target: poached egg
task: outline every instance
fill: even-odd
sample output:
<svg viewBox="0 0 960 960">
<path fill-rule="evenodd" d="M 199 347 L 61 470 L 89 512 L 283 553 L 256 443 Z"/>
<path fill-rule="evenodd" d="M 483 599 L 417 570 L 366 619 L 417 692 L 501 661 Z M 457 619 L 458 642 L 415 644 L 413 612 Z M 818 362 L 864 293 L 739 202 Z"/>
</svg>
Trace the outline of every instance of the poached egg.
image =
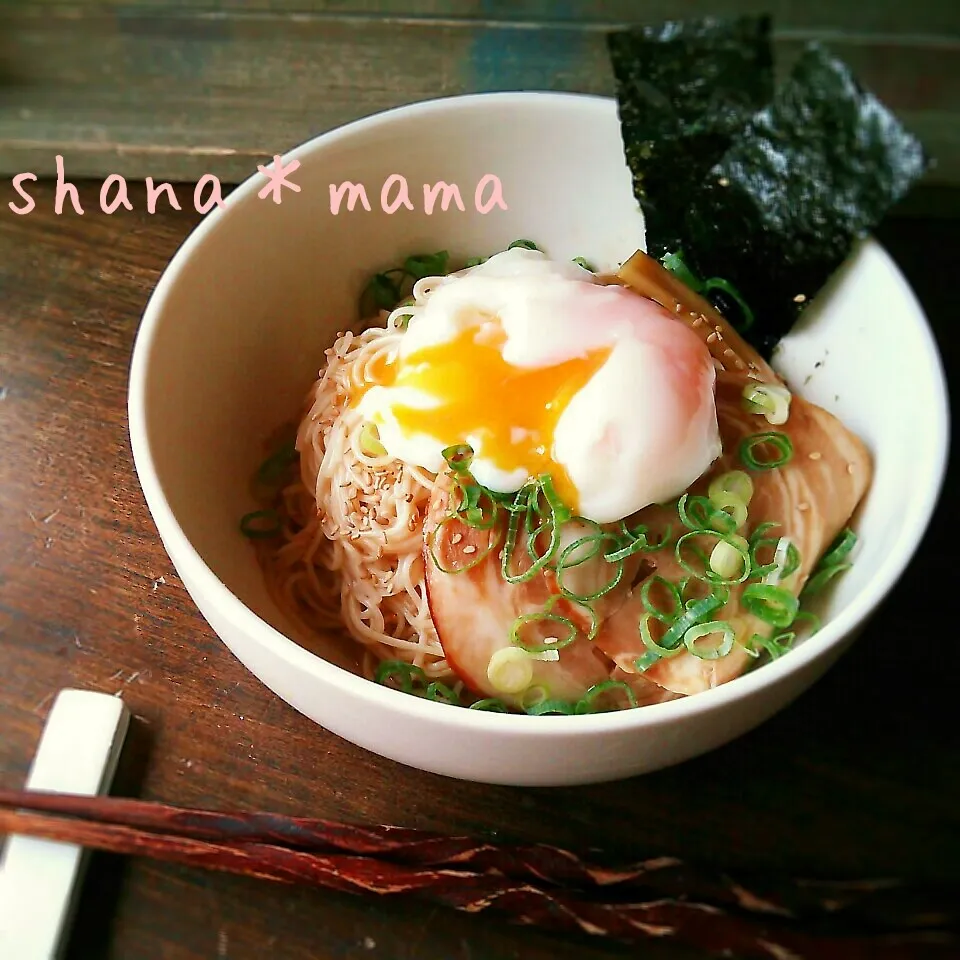
<svg viewBox="0 0 960 960">
<path fill-rule="evenodd" d="M 377 426 L 381 443 L 391 457 L 437 473 L 444 469 L 443 449 L 464 442 L 474 450 L 471 472 L 479 483 L 499 493 L 517 490 L 530 478 L 550 474 L 557 494 L 576 514 L 602 524 L 622 519 L 650 504 L 671 500 L 689 487 L 722 452 L 715 403 L 715 367 L 707 349 L 697 335 L 660 306 L 623 287 L 598 283 L 595 275 L 572 262 L 552 262 L 542 252 L 515 247 L 441 280 L 418 302 L 396 355 L 377 372 L 377 381 L 354 400 L 360 414 Z"/>
</svg>

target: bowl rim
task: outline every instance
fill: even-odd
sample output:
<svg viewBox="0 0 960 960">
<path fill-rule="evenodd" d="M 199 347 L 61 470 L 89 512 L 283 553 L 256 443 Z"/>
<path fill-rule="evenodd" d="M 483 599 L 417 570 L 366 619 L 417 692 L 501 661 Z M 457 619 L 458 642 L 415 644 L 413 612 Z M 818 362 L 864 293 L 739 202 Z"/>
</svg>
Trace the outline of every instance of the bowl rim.
<svg viewBox="0 0 960 960">
<path fill-rule="evenodd" d="M 950 444 L 948 390 L 942 359 L 925 313 L 898 266 L 882 246 L 872 239 L 866 245 L 875 249 L 917 317 L 922 351 L 937 395 L 936 407 L 929 412 L 936 437 L 935 458 L 912 505 L 912 520 L 873 577 L 836 616 L 787 655 L 713 688 L 693 695 L 636 709 L 593 714 L 536 716 L 477 711 L 417 697 L 378 684 L 322 658 L 287 637 L 246 606 L 209 567 L 183 531 L 166 498 L 154 463 L 147 425 L 146 387 L 153 348 L 167 300 L 192 254 L 225 226 L 234 210 L 263 186 L 256 172 L 239 185 L 191 231 L 165 267 L 145 307 L 132 351 L 128 389 L 128 428 L 136 473 L 151 514 L 174 566 L 187 565 L 191 577 L 226 621 L 287 665 L 370 705 L 463 730 L 536 737 L 560 734 L 567 738 L 640 729 L 723 709 L 727 705 L 748 698 L 802 670 L 838 645 L 874 613 L 914 556 L 928 528 L 944 485 Z M 526 91 L 481 93 L 431 98 L 377 112 L 320 134 L 282 154 L 283 164 L 300 159 L 371 129 L 389 126 L 442 113 L 485 108 L 490 104 L 561 108 L 578 105 L 610 114 L 617 109 L 616 99 L 591 94 Z"/>
</svg>

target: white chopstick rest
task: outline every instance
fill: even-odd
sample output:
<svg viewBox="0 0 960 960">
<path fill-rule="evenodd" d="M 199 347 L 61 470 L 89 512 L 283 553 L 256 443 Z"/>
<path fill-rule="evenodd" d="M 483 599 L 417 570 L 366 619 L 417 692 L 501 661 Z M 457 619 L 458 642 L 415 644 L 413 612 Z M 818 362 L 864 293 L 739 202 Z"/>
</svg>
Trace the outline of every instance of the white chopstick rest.
<svg viewBox="0 0 960 960">
<path fill-rule="evenodd" d="M 20 836 L 9 837 L 0 866 L 0 958 L 7 960 L 53 960 L 60 955 L 65 945 L 86 861 L 86 851 L 75 845 Z M 109 791 L 129 722 L 129 712 L 119 697 L 90 691 L 64 690 L 58 694 L 48 718 L 26 784 L 26 789 L 93 796 Z"/>
</svg>

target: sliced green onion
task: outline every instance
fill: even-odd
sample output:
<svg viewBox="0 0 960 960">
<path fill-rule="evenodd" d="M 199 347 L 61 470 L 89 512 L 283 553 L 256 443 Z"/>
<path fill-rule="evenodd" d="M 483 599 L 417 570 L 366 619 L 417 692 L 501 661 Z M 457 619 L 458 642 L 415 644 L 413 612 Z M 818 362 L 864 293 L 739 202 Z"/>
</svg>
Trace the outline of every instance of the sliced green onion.
<svg viewBox="0 0 960 960">
<path fill-rule="evenodd" d="M 676 505 L 681 521 L 685 527 L 694 532 L 716 530 L 726 533 L 735 530 L 735 520 L 726 512 L 717 508 L 708 497 L 697 495 L 683 494 Z"/>
<path fill-rule="evenodd" d="M 766 577 L 777 569 L 776 552 L 783 540 L 788 540 L 786 560 L 780 575 L 781 580 L 787 578 L 799 568 L 801 563 L 800 553 L 794 544 L 786 537 L 770 538 L 761 535 L 769 530 L 780 525 L 776 523 L 767 522 L 757 526 L 751 537 L 750 543 L 751 577 Z M 765 564 L 760 561 L 759 554 L 760 548 L 770 547 L 775 551 L 771 562 Z"/>
<path fill-rule="evenodd" d="M 729 598 L 729 591 L 722 587 L 718 587 L 713 593 L 701 599 L 689 601 L 682 615 L 676 619 L 661 639 L 660 645 L 668 649 L 673 649 L 679 646 L 687 630 L 691 627 L 703 622 L 712 613 L 726 604 Z"/>
<path fill-rule="evenodd" d="M 680 643 L 682 635 L 670 639 L 677 641 L 668 645 L 664 644 L 666 632 L 659 643 L 653 639 L 651 631 L 651 622 L 653 618 L 651 614 L 645 612 L 638 621 L 638 627 L 642 642 L 647 649 L 659 658 L 667 658 L 672 657 L 682 652 L 682 647 Z"/>
<path fill-rule="evenodd" d="M 693 577 L 713 583 L 729 585 L 740 583 L 746 580 L 751 572 L 749 546 L 743 538 L 735 534 L 726 534 L 713 530 L 695 530 L 681 536 L 675 546 L 675 558 L 682 568 Z M 741 561 L 735 572 L 725 575 L 713 567 L 713 559 L 720 544 L 725 544 L 740 557 Z M 697 543 L 697 538 L 714 537 L 718 541 L 714 546 L 709 557 Z M 729 551 L 721 551 L 717 561 L 726 568 L 731 568 L 729 561 Z M 691 561 L 684 555 L 685 549 L 693 553 L 702 566 L 698 568 L 693 566 Z"/>
<path fill-rule="evenodd" d="M 453 511 L 453 516 L 461 520 L 467 525 L 475 529 L 484 530 L 490 529 L 495 525 L 498 514 L 498 505 L 489 495 L 488 491 L 475 482 L 469 475 L 459 474 L 456 478 L 459 501 Z M 489 509 L 485 513 L 483 503 L 485 499 L 489 501 Z"/>
<path fill-rule="evenodd" d="M 526 239 L 518 239 L 513 241 L 508 245 L 507 249 L 520 248 L 536 251 L 539 249 L 533 241 Z"/>
<path fill-rule="evenodd" d="M 516 694 L 528 688 L 533 678 L 533 663 L 527 652 L 517 646 L 509 646 L 496 651 L 491 657 L 486 670 L 487 679 L 497 691 L 509 694 Z"/>
<path fill-rule="evenodd" d="M 283 480 L 288 467 L 300 456 L 293 442 L 285 445 L 263 461 L 257 471 L 255 478 L 257 482 L 263 485 L 272 487 Z"/>
<path fill-rule="evenodd" d="M 672 623 L 684 612 L 684 607 L 678 587 L 660 575 L 653 575 L 644 582 L 641 588 L 640 597 L 646 611 L 653 617 L 666 623 Z M 667 592 L 672 604 L 671 610 L 664 610 L 656 606 L 651 597 L 652 590 L 659 585 Z"/>
<path fill-rule="evenodd" d="M 526 539 L 528 553 L 533 563 L 528 569 L 520 573 L 511 573 L 511 562 L 515 548 L 520 521 L 520 513 L 511 511 L 505 544 L 501 557 L 501 576 L 507 582 L 513 584 L 530 581 L 548 564 L 555 554 L 560 541 L 560 524 L 556 522 L 554 513 L 551 506 L 551 516 L 535 528 L 531 527 L 532 517 L 537 516 L 540 486 L 532 487 L 527 496 L 525 509 L 524 526 L 529 531 Z M 535 546 L 536 538 L 549 527 L 550 540 L 546 551 L 541 555 L 536 555 Z"/>
<path fill-rule="evenodd" d="M 525 708 L 526 713 L 533 716 L 549 714 L 566 715 L 572 715 L 575 711 L 575 705 L 565 701 L 554 699 L 546 699 Z"/>
<path fill-rule="evenodd" d="M 529 708 L 544 702 L 548 699 L 548 692 L 543 686 L 537 685 L 529 688 L 521 694 L 521 706 L 525 711 Z"/>
<path fill-rule="evenodd" d="M 645 551 L 649 549 L 645 536 L 640 537 L 630 541 L 614 550 L 604 553 L 604 559 L 609 563 L 616 563 L 622 561 L 639 552 Z M 623 540 L 614 542 L 623 543 Z"/>
<path fill-rule="evenodd" d="M 365 421 L 359 433 L 359 446 L 361 451 L 366 455 L 372 457 L 381 457 L 387 455 L 387 451 L 380 439 L 377 426 L 372 421 Z"/>
<path fill-rule="evenodd" d="M 793 458 L 793 446 L 788 436 L 776 431 L 770 431 L 753 435 L 744 439 L 740 444 L 739 453 L 741 461 L 749 468 L 756 471 L 763 471 L 778 468 L 785 465 Z M 755 449 L 768 444 L 776 449 L 776 455 L 768 459 L 760 460 L 755 455 Z"/>
<path fill-rule="evenodd" d="M 368 283 L 364 291 L 364 298 L 371 299 L 376 307 L 383 310 L 392 310 L 400 299 L 400 286 L 392 281 L 387 273 L 379 273 L 374 275 Z"/>
<path fill-rule="evenodd" d="M 610 592 L 618 586 L 624 574 L 624 565 L 622 561 L 610 564 L 615 568 L 612 577 L 602 586 L 592 593 L 584 594 L 577 594 L 565 585 L 563 578 L 564 571 L 583 562 L 591 557 L 582 558 L 573 563 L 566 563 L 567 554 L 580 548 L 585 543 L 593 541 L 599 544 L 591 556 L 596 555 L 599 549 L 599 545 L 611 538 L 609 534 L 602 534 L 597 536 L 585 537 L 573 542 L 562 550 L 556 562 L 556 573 L 557 585 L 564 596 L 582 603 L 598 599 Z"/>
<path fill-rule="evenodd" d="M 648 650 L 639 657 L 635 658 L 633 662 L 634 669 L 638 672 L 644 672 L 652 666 L 660 661 L 661 657 L 652 650 Z"/>
<path fill-rule="evenodd" d="M 739 530 L 745 525 L 748 515 L 747 504 L 735 494 L 721 491 L 709 499 L 719 513 L 727 514 L 733 520 L 733 530 Z M 728 529 L 730 525 L 726 520 L 718 522 L 719 518 L 715 517 L 711 522 L 711 526 L 715 529 Z"/>
<path fill-rule="evenodd" d="M 734 632 L 730 624 L 725 621 L 712 621 L 696 625 L 686 631 L 683 638 L 684 645 L 689 652 L 701 659 L 719 659 L 729 654 L 733 647 L 735 638 Z M 719 635 L 721 639 L 712 646 L 699 645 L 698 641 L 713 635 Z"/>
<path fill-rule="evenodd" d="M 616 559 L 622 559 L 638 551 L 650 552 L 659 550 L 667 543 L 672 534 L 672 525 L 668 525 L 659 541 L 649 541 L 647 526 L 641 524 L 633 529 L 629 528 L 623 519 L 619 523 L 619 533 L 621 540 L 624 544 L 623 551 L 636 544 L 640 544 L 621 556 L 614 557 L 605 555 L 606 559 L 613 563 Z M 618 554 L 622 551 L 614 551 Z"/>
<path fill-rule="evenodd" d="M 751 642 L 754 647 L 758 645 L 766 649 L 772 659 L 776 659 L 788 652 L 791 648 L 796 639 L 796 634 L 792 632 L 784 632 L 772 637 L 763 637 L 758 634 L 754 634 Z"/>
<path fill-rule="evenodd" d="M 746 472 L 739 470 L 732 470 L 715 477 L 711 482 L 708 489 L 708 495 L 711 501 L 715 501 L 719 494 L 731 494 L 739 499 L 743 503 L 748 505 L 754 493 L 754 485 L 751 477 Z"/>
<path fill-rule="evenodd" d="M 851 568 L 853 564 L 847 563 L 842 563 L 827 567 L 819 570 L 809 579 L 802 592 L 804 596 L 814 595 L 824 589 L 833 578 Z"/>
<path fill-rule="evenodd" d="M 794 625 L 796 625 L 802 621 L 811 621 L 811 635 L 812 635 L 819 631 L 821 624 L 820 618 L 811 611 L 799 610 L 795 618 Z"/>
<path fill-rule="evenodd" d="M 375 680 L 378 684 L 385 685 L 391 680 L 399 683 L 399 688 L 404 692 L 410 693 L 414 692 L 415 681 L 422 685 L 426 683 L 426 675 L 422 669 L 405 661 L 389 660 L 380 663 L 375 673 Z"/>
<path fill-rule="evenodd" d="M 472 463 L 474 453 L 473 448 L 466 444 L 455 444 L 442 449 L 441 454 L 451 470 L 456 474 L 462 474 L 468 472 Z"/>
<path fill-rule="evenodd" d="M 595 272 L 593 267 L 582 257 L 573 258 L 573 262 L 580 266 L 584 269 L 592 273 Z"/>
<path fill-rule="evenodd" d="M 566 522 L 572 518 L 572 512 L 560 499 L 555 490 L 551 476 L 545 473 L 538 478 L 545 497 L 553 513 L 553 519 L 556 524 L 561 524 Z"/>
<path fill-rule="evenodd" d="M 771 569 L 764 578 L 763 582 L 768 585 L 776 586 L 789 575 L 787 571 L 791 556 L 792 541 L 786 537 L 781 537 L 777 542 Z M 799 554 L 794 546 L 793 550 L 799 565 Z"/>
<path fill-rule="evenodd" d="M 468 561 L 461 566 L 447 568 L 442 565 L 436 553 L 436 541 L 442 527 L 448 523 L 460 519 L 456 516 L 452 515 L 443 518 L 438 524 L 429 539 L 428 551 L 435 566 L 441 573 L 450 574 L 461 574 L 473 569 L 486 560 L 500 542 L 500 536 L 489 537 L 487 547 L 470 556 Z"/>
<path fill-rule="evenodd" d="M 703 289 L 703 282 L 697 278 L 684 261 L 682 251 L 671 252 L 661 257 L 661 262 L 668 271 L 673 274 L 693 292 L 698 293 Z"/>
<path fill-rule="evenodd" d="M 846 560 L 858 541 L 857 535 L 848 527 L 841 532 L 828 549 L 820 561 L 818 567 L 826 568 L 841 563 Z"/>
<path fill-rule="evenodd" d="M 607 680 L 591 686 L 577 703 L 575 707 L 575 713 L 582 714 L 593 712 L 593 703 L 598 697 L 611 690 L 617 689 L 623 692 L 632 708 L 637 706 L 636 696 L 628 684 L 623 681 Z"/>
<path fill-rule="evenodd" d="M 559 651 L 573 642 L 577 635 L 577 626 L 568 618 L 545 610 L 541 612 L 519 615 L 511 626 L 510 639 L 512 644 L 526 654 L 541 653 L 547 651 Z M 561 624 L 567 631 L 565 635 L 556 638 L 549 642 L 544 642 L 540 644 L 528 644 L 523 641 L 520 635 L 521 630 L 527 623 L 537 623 L 551 621 Z"/>
<path fill-rule="evenodd" d="M 406 274 L 415 280 L 423 279 L 425 277 L 445 275 L 447 273 L 449 257 L 448 251 L 443 250 L 433 254 L 423 254 L 408 256 L 404 262 L 403 269 Z"/>
<path fill-rule="evenodd" d="M 469 709 L 483 711 L 503 713 L 507 713 L 508 709 L 506 705 L 503 701 L 497 698 L 484 698 L 469 705 Z"/>
<path fill-rule="evenodd" d="M 778 628 L 790 627 L 796 617 L 799 607 L 798 599 L 791 593 L 781 587 L 755 583 L 747 586 L 741 595 L 741 604 L 750 614 Z"/>
<path fill-rule="evenodd" d="M 438 681 L 433 681 L 426 686 L 426 698 L 434 701 L 447 703 L 453 705 L 460 705 L 460 700 L 456 693 L 448 686 Z"/>
<path fill-rule="evenodd" d="M 282 522 L 278 512 L 272 509 L 263 509 L 249 512 L 240 519 L 240 530 L 245 536 L 251 539 L 265 539 L 275 536 L 281 532 Z"/>
<path fill-rule="evenodd" d="M 749 545 L 743 537 L 733 535 L 718 541 L 710 556 L 709 565 L 710 569 L 724 582 L 730 583 L 741 582 L 748 577 L 750 569 L 750 562 Z"/>
<path fill-rule="evenodd" d="M 741 310 L 743 317 L 743 323 L 736 328 L 742 333 L 749 329 L 755 323 L 755 316 L 752 310 L 738 289 L 732 283 L 722 278 L 714 277 L 706 280 L 702 285 L 702 292 L 707 293 L 713 289 L 721 290 L 737 303 Z"/>
<path fill-rule="evenodd" d="M 747 412 L 762 415 L 773 425 L 782 425 L 788 421 L 791 395 L 788 389 L 782 384 L 749 382 L 744 388 L 742 393 L 743 405 Z"/>
</svg>

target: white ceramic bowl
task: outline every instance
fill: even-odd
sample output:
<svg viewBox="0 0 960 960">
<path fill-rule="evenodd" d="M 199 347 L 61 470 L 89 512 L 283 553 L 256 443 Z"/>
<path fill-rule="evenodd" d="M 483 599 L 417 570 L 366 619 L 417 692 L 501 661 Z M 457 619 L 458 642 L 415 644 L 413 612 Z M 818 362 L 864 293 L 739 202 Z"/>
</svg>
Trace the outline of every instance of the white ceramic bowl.
<svg viewBox="0 0 960 960">
<path fill-rule="evenodd" d="M 132 361 L 129 398 L 130 437 L 140 482 L 166 549 L 191 596 L 224 643 L 269 688 L 315 722 L 365 748 L 415 767 L 463 779 L 519 785 L 577 784 L 619 778 L 663 767 L 711 750 L 761 723 L 808 687 L 836 660 L 901 574 L 929 522 L 944 474 L 947 449 L 947 397 L 941 364 L 924 316 L 900 273 L 880 246 L 867 242 L 786 341 L 776 363 L 803 394 L 837 413 L 868 442 L 875 458 L 876 477 L 857 522 L 862 544 L 857 562 L 828 598 L 825 627 L 789 655 L 707 693 L 638 710 L 599 715 L 531 717 L 476 712 L 416 698 L 374 684 L 299 646 L 283 634 L 283 619 L 267 596 L 252 550 L 238 531 L 238 518 L 252 507 L 247 490 L 268 433 L 296 415 L 336 330 L 355 322 L 358 294 L 368 276 L 414 252 L 448 249 L 456 259 L 495 251 L 517 237 L 532 238 L 556 258 L 585 257 L 601 268 L 613 268 L 642 244 L 643 228 L 623 157 L 615 102 L 588 96 L 511 93 L 445 99 L 395 109 L 324 134 L 287 155 L 302 164 L 292 176 L 302 192 L 285 191 L 281 205 L 257 196 L 266 181 L 258 174 L 238 188 L 185 242 L 160 280 L 142 321 Z M 467 211 L 423 212 L 422 184 L 442 180 L 459 185 Z M 364 182 L 373 209 L 331 214 L 329 184 Z M 394 173 L 406 176 L 415 210 L 381 211 L 380 187 Z M 508 210 L 474 211 L 474 188 L 486 173 L 499 177 Z"/>
</svg>

